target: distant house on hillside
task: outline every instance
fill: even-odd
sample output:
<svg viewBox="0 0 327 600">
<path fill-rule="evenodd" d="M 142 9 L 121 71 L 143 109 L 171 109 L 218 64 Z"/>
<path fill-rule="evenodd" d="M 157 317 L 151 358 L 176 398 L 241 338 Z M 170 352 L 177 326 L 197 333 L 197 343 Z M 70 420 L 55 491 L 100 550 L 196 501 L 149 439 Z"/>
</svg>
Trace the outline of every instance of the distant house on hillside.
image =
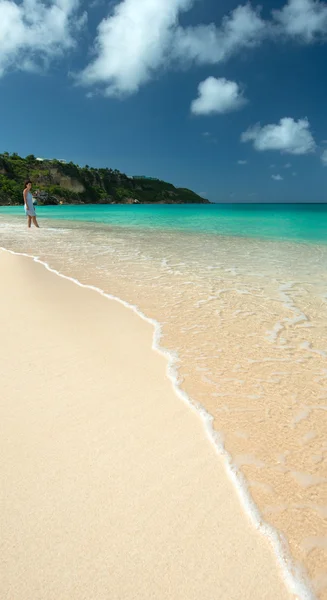
<svg viewBox="0 0 327 600">
<path fill-rule="evenodd" d="M 133 176 L 133 179 L 140 179 L 156 181 L 161 181 L 157 178 L 144 176 L 136 175 L 138 176 Z"/>
<path fill-rule="evenodd" d="M 40 162 L 47 161 L 51 162 L 51 159 L 41 158 L 43 157 L 37 157 L 36 160 Z M 67 161 L 64 159 L 58 159 L 58 163 L 59 162 L 63 164 L 67 164 Z"/>
</svg>

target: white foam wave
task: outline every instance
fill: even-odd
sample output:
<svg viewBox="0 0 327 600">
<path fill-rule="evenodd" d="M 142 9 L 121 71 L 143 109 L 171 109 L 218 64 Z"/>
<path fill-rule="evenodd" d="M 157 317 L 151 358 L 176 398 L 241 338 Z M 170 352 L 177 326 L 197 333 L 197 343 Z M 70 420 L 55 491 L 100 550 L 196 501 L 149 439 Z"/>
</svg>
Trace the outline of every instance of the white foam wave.
<svg viewBox="0 0 327 600">
<path fill-rule="evenodd" d="M 233 462 L 231 456 L 227 451 L 224 445 L 223 437 L 214 429 L 213 424 L 214 419 L 203 406 L 188 396 L 179 386 L 179 380 L 177 366 L 179 359 L 177 353 L 169 351 L 161 346 L 162 328 L 160 323 L 153 319 L 146 316 L 138 307 L 127 302 L 118 297 L 108 293 L 98 287 L 82 283 L 75 278 L 65 275 L 52 267 L 46 262 L 41 260 L 37 257 L 26 253 L 12 251 L 0 246 L 0 250 L 12 254 L 26 257 L 43 266 L 50 272 L 83 288 L 95 291 L 109 300 L 114 300 L 133 311 L 144 320 L 154 326 L 154 332 L 152 348 L 164 356 L 167 361 L 167 375 L 171 382 L 177 396 L 194 412 L 201 418 L 208 438 L 213 445 L 218 455 L 223 458 L 226 471 L 237 493 L 242 506 L 256 530 L 268 539 L 273 549 L 288 589 L 294 595 L 296 600 L 316 600 L 316 596 L 306 575 L 301 566 L 291 559 L 288 543 L 284 536 L 264 521 L 263 517 L 252 499 L 245 477 Z"/>
</svg>

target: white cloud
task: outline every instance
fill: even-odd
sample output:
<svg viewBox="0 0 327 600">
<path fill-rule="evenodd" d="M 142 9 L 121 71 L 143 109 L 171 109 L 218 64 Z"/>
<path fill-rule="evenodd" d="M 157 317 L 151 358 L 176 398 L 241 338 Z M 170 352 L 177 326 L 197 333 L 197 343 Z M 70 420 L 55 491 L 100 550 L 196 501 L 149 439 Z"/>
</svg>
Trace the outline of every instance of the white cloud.
<svg viewBox="0 0 327 600">
<path fill-rule="evenodd" d="M 279 40 L 281 32 L 287 38 L 296 38 L 303 43 L 312 42 L 327 34 L 327 5 L 317 0 L 289 0 L 282 10 L 274 11 L 270 20 L 262 20 L 259 9 L 253 9 L 249 3 L 238 7 L 223 18 L 220 25 L 212 24 L 184 28 L 179 25 L 179 15 L 190 9 L 197 0 L 116 0 L 109 3 L 107 17 L 100 22 L 95 39 L 92 58 L 87 66 L 77 77 L 78 83 L 95 88 L 96 92 L 103 90 L 108 96 L 134 93 L 161 70 L 174 66 L 184 67 L 193 64 L 217 64 L 246 49 L 258 46 L 267 38 Z M 48 65 L 51 60 L 62 56 L 76 45 L 76 33 L 85 19 L 80 14 L 80 0 L 0 0 L 0 76 L 8 70 L 17 69 L 34 70 Z M 105 0 L 92 0 L 88 8 L 101 3 Z"/>
<path fill-rule="evenodd" d="M 292 166 L 291 163 L 286 163 L 284 166 L 285 170 L 286 169 L 292 168 L 290 167 Z"/>
<path fill-rule="evenodd" d="M 273 180 L 278 181 L 282 181 L 283 179 L 283 177 L 281 175 L 277 174 L 278 175 L 273 175 L 271 176 Z"/>
<path fill-rule="evenodd" d="M 85 86 L 98 86 L 109 96 L 131 94 L 137 92 L 141 85 L 153 78 L 159 70 L 175 65 L 183 67 L 193 64 L 218 64 L 243 50 L 257 46 L 266 38 L 279 38 L 281 33 L 288 37 L 298 36 L 304 42 L 313 39 L 315 35 L 324 30 L 326 4 L 312 0 L 289 0 L 288 4 L 280 11 L 274 11 L 271 20 L 262 20 L 259 9 L 253 9 L 250 4 L 239 6 L 223 18 L 219 27 L 214 23 L 183 28 L 179 24 L 179 17 L 182 12 L 190 9 L 197 0 L 120 0 L 111 10 L 110 15 L 99 24 L 95 41 L 94 57 L 78 77 L 78 81 Z"/>
<path fill-rule="evenodd" d="M 207 115 L 215 113 L 221 114 L 234 111 L 239 109 L 247 102 L 243 95 L 237 83 L 232 81 L 229 81 L 224 78 L 217 79 L 213 77 L 209 77 L 204 81 L 199 84 L 198 89 L 199 94 L 197 99 L 194 100 L 191 105 L 191 112 L 196 115 Z"/>
<path fill-rule="evenodd" d="M 112 14 L 100 23 L 95 42 L 95 57 L 79 76 L 79 82 L 84 85 L 103 85 L 107 95 L 131 94 L 137 91 L 139 87 L 151 78 L 159 68 L 175 62 L 181 66 L 195 62 L 201 64 L 216 64 L 226 59 L 241 49 L 256 46 L 264 35 L 265 25 L 258 12 L 252 9 L 251 5 L 240 6 L 222 20 L 221 28 L 214 25 L 202 25 L 192 28 L 183 28 L 178 25 L 179 14 L 190 9 L 196 0 L 123 0 L 114 7 Z"/>
<path fill-rule="evenodd" d="M 173 34 L 176 29 L 179 13 L 190 8 L 194 0 L 139 0 L 123 0 L 113 8 L 112 14 L 101 22 L 98 27 L 95 43 L 95 50 L 96 56 L 80 75 L 78 80 L 85 85 L 103 85 L 108 96 L 124 94 L 130 94 L 137 91 L 141 85 L 148 81 L 157 69 L 165 64 L 172 44 Z"/>
<path fill-rule="evenodd" d="M 237 164 L 241 165 L 245 165 L 247 164 L 247 160 L 239 160 L 238 159 Z"/>
<path fill-rule="evenodd" d="M 327 4 L 314 0 L 290 0 L 282 9 L 277 11 L 273 11 L 273 16 L 279 25 L 283 34 L 297 39 L 305 43 L 310 43 L 314 41 L 318 38 L 323 37 L 327 34 Z"/>
<path fill-rule="evenodd" d="M 244 132 L 241 137 L 242 142 L 253 141 L 255 149 L 259 151 L 274 150 L 278 150 L 282 152 L 297 155 L 307 154 L 314 151 L 316 146 L 314 139 L 310 130 L 310 124 L 306 118 L 296 121 L 292 118 L 285 118 L 281 119 L 278 125 L 270 124 L 263 127 L 258 124 Z"/>
<path fill-rule="evenodd" d="M 272 18 L 268 20 L 261 19 L 260 8 L 253 9 L 251 4 L 240 5 L 224 18 L 220 27 L 213 24 L 184 28 L 177 27 L 174 43 L 174 55 L 182 61 L 193 61 L 199 64 L 217 64 L 227 59 L 241 50 L 258 46 L 266 39 L 274 39 L 279 40 L 281 34 L 286 38 L 296 38 L 303 43 L 313 42 L 318 38 L 327 34 L 327 4 L 318 0 L 288 0 L 287 4 L 280 10 L 272 11 Z"/>
<path fill-rule="evenodd" d="M 227 16 L 224 17 L 220 28 L 213 24 L 184 28 L 178 27 L 174 36 L 173 51 L 173 56 L 183 63 L 189 61 L 193 61 L 199 64 L 216 64 L 225 60 L 240 50 L 258 45 L 266 34 L 266 24 L 261 18 L 258 10 L 254 10 L 249 3 L 243 6 L 239 6 Z"/>
<path fill-rule="evenodd" d="M 327 166 L 327 150 L 324 150 L 321 156 L 321 160 L 323 165 L 326 166 Z"/>
<path fill-rule="evenodd" d="M 67 51 L 72 49 L 76 45 L 75 35 L 85 22 L 87 16 L 79 13 L 79 0 L 56 0 L 47 4 L 39 0 L 24 0 L 18 4 L 10 0 L 0 0 L 0 77 L 9 70 L 22 70 L 33 71 L 46 67 L 52 59 L 60 57 Z"/>
<path fill-rule="evenodd" d="M 267 25 L 261 18 L 258 10 L 254 10 L 249 4 L 237 8 L 223 19 L 220 28 L 214 24 L 185 28 L 180 27 L 178 22 L 179 14 L 190 9 L 196 0 L 132 0 L 121 0 L 114 8 L 111 14 L 99 24 L 95 44 L 95 57 L 78 77 L 78 82 L 85 86 L 100 85 L 108 96 L 132 94 L 138 91 L 139 87 L 153 77 L 159 68 L 170 66 L 175 63 L 181 67 L 188 66 L 194 62 L 198 64 L 216 64 L 227 59 L 242 49 L 258 45 L 266 34 Z"/>
</svg>

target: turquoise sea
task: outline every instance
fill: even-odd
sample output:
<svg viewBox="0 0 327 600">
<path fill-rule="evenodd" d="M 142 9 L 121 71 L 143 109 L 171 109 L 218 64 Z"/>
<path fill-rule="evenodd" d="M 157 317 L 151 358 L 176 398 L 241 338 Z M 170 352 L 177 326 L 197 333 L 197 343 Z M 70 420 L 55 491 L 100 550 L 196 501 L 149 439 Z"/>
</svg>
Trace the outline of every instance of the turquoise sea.
<svg viewBox="0 0 327 600">
<path fill-rule="evenodd" d="M 280 558 L 291 579 L 300 579 L 293 568 L 295 563 L 302 569 L 303 581 L 296 589 L 298 599 L 327 599 L 327 319 L 327 204 L 283 205 L 260 204 L 226 205 L 125 205 L 36 207 L 41 229 L 28 229 L 22 207 L 0 208 L 0 247 L 37 257 L 62 274 L 98 288 L 132 305 L 161 326 L 160 344 L 174 357 L 177 384 L 195 406 L 205 408 L 237 476 L 242 497 L 248 494 L 261 514 L 260 519 L 273 527 L 280 537 Z M 289 552 L 294 560 L 293 567 L 284 558 Z"/>
<path fill-rule="evenodd" d="M 257 238 L 312 241 L 326 243 L 327 239 L 327 204 L 213 204 L 211 205 L 141 205 L 137 206 L 125 205 L 101 205 L 37 207 L 37 213 L 41 218 L 67 220 L 87 221 L 97 223 L 110 224 L 117 227 L 127 227 L 176 230 L 213 233 L 224 235 L 253 237 Z M 23 215 L 21 207 L 0 207 L 0 215 Z"/>
</svg>

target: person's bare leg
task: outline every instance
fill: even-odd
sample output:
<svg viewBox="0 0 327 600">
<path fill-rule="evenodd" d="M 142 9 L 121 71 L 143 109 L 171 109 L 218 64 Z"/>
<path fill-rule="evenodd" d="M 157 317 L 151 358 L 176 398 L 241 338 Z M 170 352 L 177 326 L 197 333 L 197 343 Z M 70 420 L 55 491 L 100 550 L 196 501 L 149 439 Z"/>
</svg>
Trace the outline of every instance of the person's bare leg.
<svg viewBox="0 0 327 600">
<path fill-rule="evenodd" d="M 37 228 L 39 228 L 38 222 L 37 221 L 36 216 L 34 216 L 32 217 L 33 223 Z"/>
<path fill-rule="evenodd" d="M 32 227 L 31 226 L 32 221 L 32 217 L 28 215 L 28 228 Z"/>
</svg>

